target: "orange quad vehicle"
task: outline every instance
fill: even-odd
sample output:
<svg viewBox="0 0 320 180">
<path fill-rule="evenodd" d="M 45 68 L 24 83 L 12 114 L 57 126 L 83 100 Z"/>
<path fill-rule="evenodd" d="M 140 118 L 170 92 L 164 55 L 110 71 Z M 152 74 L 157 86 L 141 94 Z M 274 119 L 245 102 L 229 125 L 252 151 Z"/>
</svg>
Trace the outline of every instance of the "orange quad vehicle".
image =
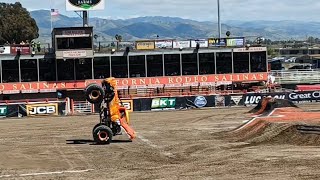
<svg viewBox="0 0 320 180">
<path fill-rule="evenodd" d="M 95 83 L 90 84 L 86 87 L 84 91 L 87 101 L 93 104 L 99 105 L 100 107 L 99 118 L 100 116 L 100 122 L 96 125 L 94 127 L 92 132 L 94 141 L 99 144 L 108 144 L 112 142 L 112 138 L 117 135 L 121 135 L 122 129 L 124 129 L 126 133 L 131 140 L 136 137 L 135 132 L 129 125 L 130 123 L 130 118 L 129 113 L 126 109 L 122 104 L 120 99 L 119 99 L 117 90 L 116 85 L 116 79 L 112 77 L 104 79 L 101 83 L 101 86 Z"/>
</svg>

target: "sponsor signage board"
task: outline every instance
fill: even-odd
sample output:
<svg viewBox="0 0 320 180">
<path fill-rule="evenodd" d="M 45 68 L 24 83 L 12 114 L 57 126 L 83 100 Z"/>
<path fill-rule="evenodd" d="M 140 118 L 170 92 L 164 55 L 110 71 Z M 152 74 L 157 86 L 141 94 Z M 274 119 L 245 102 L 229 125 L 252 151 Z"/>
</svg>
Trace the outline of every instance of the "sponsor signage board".
<svg viewBox="0 0 320 180">
<path fill-rule="evenodd" d="M 240 103 L 243 97 L 242 95 L 238 96 L 231 96 L 231 104 L 236 105 L 234 106 L 238 106 Z"/>
<path fill-rule="evenodd" d="M 226 41 L 226 46 L 229 47 L 243 47 L 245 45 L 245 41 L 244 38 L 227 38 Z"/>
<path fill-rule="evenodd" d="M 167 87 L 178 87 L 184 84 L 191 84 L 198 85 L 199 83 L 202 85 L 214 85 L 220 82 L 226 82 L 230 81 L 235 82 L 258 81 L 267 81 L 268 73 L 246 73 L 242 74 L 228 74 L 206 75 L 184 76 L 157 77 L 129 78 L 116 78 L 118 89 L 122 88 L 126 89 L 130 86 L 135 87 L 142 87 L 146 86 L 151 87 L 163 87 L 164 84 L 166 88 Z M 33 82 L 11 83 L 0 83 L 0 90 L 5 94 L 9 94 L 20 93 L 20 91 L 29 92 L 38 92 L 35 90 L 39 90 L 39 92 L 55 92 L 56 90 L 73 89 L 84 89 L 88 84 L 93 83 L 101 83 L 101 79 L 94 80 L 73 81 L 59 82 Z"/>
<path fill-rule="evenodd" d="M 175 40 L 177 41 L 173 41 L 173 48 L 190 48 L 191 46 L 191 45 L 190 41 L 179 41 Z"/>
<path fill-rule="evenodd" d="M 205 48 L 208 47 L 208 40 L 206 39 L 197 39 L 195 40 L 191 40 L 191 47 L 194 48 L 196 47 L 197 43 L 199 43 L 199 47 L 201 48 Z"/>
<path fill-rule="evenodd" d="M 0 106 L 0 117 L 6 117 L 8 112 L 8 106 Z"/>
<path fill-rule="evenodd" d="M 84 30 L 63 30 L 62 32 L 62 36 L 69 37 L 85 37 L 90 35 L 85 33 L 87 32 Z"/>
<path fill-rule="evenodd" d="M 234 47 L 233 52 L 256 52 L 267 51 L 267 48 L 265 47 L 251 47 L 247 48 L 235 48 Z"/>
<path fill-rule="evenodd" d="M 289 100 L 296 103 L 313 102 L 319 102 L 320 100 L 320 91 L 312 91 L 308 92 L 304 91 L 306 92 L 294 92 L 288 93 L 288 100 Z"/>
<path fill-rule="evenodd" d="M 66 0 L 66 11 L 80 11 L 97 10 L 104 10 L 105 8 L 105 0 Z"/>
<path fill-rule="evenodd" d="M 265 97 L 270 96 L 273 98 L 280 99 L 286 99 L 286 94 L 284 93 L 273 93 L 275 94 L 269 93 L 271 94 L 247 94 L 243 96 L 243 103 L 246 105 L 254 105 L 258 104 L 260 100 L 261 100 Z"/>
<path fill-rule="evenodd" d="M 10 54 L 10 46 L 0 46 L 0 55 L 3 54 Z"/>
<path fill-rule="evenodd" d="M 209 38 L 208 41 L 208 46 L 211 47 L 222 47 L 226 46 L 227 43 L 226 38 L 219 38 L 221 39 L 217 38 Z"/>
<path fill-rule="evenodd" d="M 155 49 L 155 42 L 153 41 L 137 41 L 136 44 L 136 49 L 139 50 L 151 50 Z"/>
<path fill-rule="evenodd" d="M 175 108 L 176 102 L 176 98 L 154 98 L 153 100 L 152 98 L 151 109 L 152 110 L 174 110 Z"/>
<path fill-rule="evenodd" d="M 49 104 L 38 104 L 26 105 L 27 116 L 36 116 L 53 115 L 58 115 L 58 104 L 56 103 L 51 103 Z"/>
<path fill-rule="evenodd" d="M 128 112 L 133 112 L 133 100 L 121 100 L 122 104 L 126 109 Z"/>
<path fill-rule="evenodd" d="M 11 45 L 10 48 L 10 54 L 15 55 L 19 52 L 17 51 L 20 51 L 20 54 L 23 55 L 30 55 L 31 53 L 31 49 L 29 45 Z"/>
<path fill-rule="evenodd" d="M 207 101 L 205 97 L 203 96 L 197 96 L 194 101 L 194 105 L 199 108 L 205 107 L 207 105 Z"/>
<path fill-rule="evenodd" d="M 166 48 L 172 48 L 173 46 L 173 41 L 171 40 L 156 40 L 155 42 L 155 46 L 157 49 Z"/>
<path fill-rule="evenodd" d="M 66 58 L 75 58 L 86 57 L 87 55 L 86 51 L 84 50 L 75 50 L 73 51 L 63 51 L 63 57 Z"/>
</svg>

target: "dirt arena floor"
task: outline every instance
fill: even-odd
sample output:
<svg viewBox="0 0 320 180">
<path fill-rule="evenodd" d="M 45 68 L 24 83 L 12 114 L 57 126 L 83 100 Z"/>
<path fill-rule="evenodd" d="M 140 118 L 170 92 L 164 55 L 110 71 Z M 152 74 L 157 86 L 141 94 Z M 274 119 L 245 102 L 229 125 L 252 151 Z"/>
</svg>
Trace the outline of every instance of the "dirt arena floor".
<svg viewBox="0 0 320 180">
<path fill-rule="evenodd" d="M 165 180 L 172 179 L 252 179 L 256 180 L 307 179 L 320 179 L 320 145 L 296 145 L 288 143 L 254 143 L 230 141 L 220 136 L 241 125 L 246 120 L 250 119 L 245 112 L 252 108 L 244 107 L 242 108 L 232 108 L 168 112 L 132 113 L 131 117 L 132 127 L 136 130 L 138 138 L 129 143 L 126 135 L 115 137 L 115 141 L 109 145 L 95 145 L 92 141 L 92 128 L 98 121 L 98 116 L 49 117 L 41 118 L 6 119 L 0 120 L 0 179 L 112 179 L 161 179 Z M 320 104 L 299 106 L 305 109 L 320 109 Z"/>
</svg>

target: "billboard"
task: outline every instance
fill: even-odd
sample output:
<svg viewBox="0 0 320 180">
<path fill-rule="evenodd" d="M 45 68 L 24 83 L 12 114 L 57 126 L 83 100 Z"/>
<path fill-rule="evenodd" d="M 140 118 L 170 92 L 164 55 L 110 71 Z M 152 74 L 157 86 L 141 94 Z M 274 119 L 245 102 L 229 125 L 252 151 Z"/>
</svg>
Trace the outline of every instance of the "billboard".
<svg viewBox="0 0 320 180">
<path fill-rule="evenodd" d="M 51 115 L 58 115 L 58 104 L 56 103 L 53 103 L 49 104 L 38 104 L 28 105 L 26 106 L 27 114 L 28 116 Z"/>
<path fill-rule="evenodd" d="M 159 49 L 164 48 L 171 48 L 174 46 L 172 45 L 173 41 L 171 40 L 156 40 L 155 43 L 155 47 Z"/>
<path fill-rule="evenodd" d="M 105 0 L 66 0 L 66 11 L 79 11 L 96 10 L 104 10 L 105 8 Z"/>
<path fill-rule="evenodd" d="M 227 41 L 226 46 L 229 47 L 242 47 L 245 45 L 245 41 L 244 38 L 227 38 L 226 41 L 227 39 L 226 43 Z"/>
<path fill-rule="evenodd" d="M 151 107 L 151 111 L 162 110 L 174 110 L 175 108 L 176 102 L 176 98 L 155 98 L 153 99 L 152 100 Z"/>
<path fill-rule="evenodd" d="M 208 40 L 206 39 L 198 39 L 194 40 L 191 40 L 191 47 L 194 48 L 196 47 L 197 43 L 199 43 L 199 46 L 202 47 L 208 47 Z"/>
<path fill-rule="evenodd" d="M 221 39 L 217 38 L 209 38 L 208 41 L 208 46 L 211 47 L 222 47 L 226 46 L 227 43 L 226 38 L 219 38 Z"/>
<path fill-rule="evenodd" d="M 137 41 L 136 44 L 136 49 L 139 50 L 150 50 L 155 49 L 155 42 L 153 41 Z"/>
<path fill-rule="evenodd" d="M 10 54 L 15 55 L 20 51 L 20 54 L 23 55 L 27 55 L 31 54 L 31 49 L 29 45 L 11 45 L 10 50 Z"/>
<path fill-rule="evenodd" d="M 186 48 L 190 48 L 191 44 L 190 46 L 190 41 L 173 41 L 173 48 L 181 48 L 179 47 Z"/>
<path fill-rule="evenodd" d="M 0 46 L 0 54 L 10 54 L 10 46 Z"/>
</svg>

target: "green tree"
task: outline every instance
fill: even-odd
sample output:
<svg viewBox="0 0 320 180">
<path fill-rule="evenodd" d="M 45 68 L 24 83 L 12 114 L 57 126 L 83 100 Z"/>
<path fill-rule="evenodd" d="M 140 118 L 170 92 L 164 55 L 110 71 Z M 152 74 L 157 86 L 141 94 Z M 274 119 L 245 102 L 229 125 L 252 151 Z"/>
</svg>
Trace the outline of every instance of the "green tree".
<svg viewBox="0 0 320 180">
<path fill-rule="evenodd" d="M 22 6 L 19 2 L 17 2 L 13 4 L 7 3 L 0 3 L 0 44 L 3 44 L 8 41 L 8 42 L 13 43 L 13 42 L 18 43 L 22 42 L 22 41 L 26 42 L 27 40 L 30 41 L 39 37 L 39 29 L 37 25 L 35 20 L 31 17 L 30 13 L 24 8 Z"/>
</svg>

